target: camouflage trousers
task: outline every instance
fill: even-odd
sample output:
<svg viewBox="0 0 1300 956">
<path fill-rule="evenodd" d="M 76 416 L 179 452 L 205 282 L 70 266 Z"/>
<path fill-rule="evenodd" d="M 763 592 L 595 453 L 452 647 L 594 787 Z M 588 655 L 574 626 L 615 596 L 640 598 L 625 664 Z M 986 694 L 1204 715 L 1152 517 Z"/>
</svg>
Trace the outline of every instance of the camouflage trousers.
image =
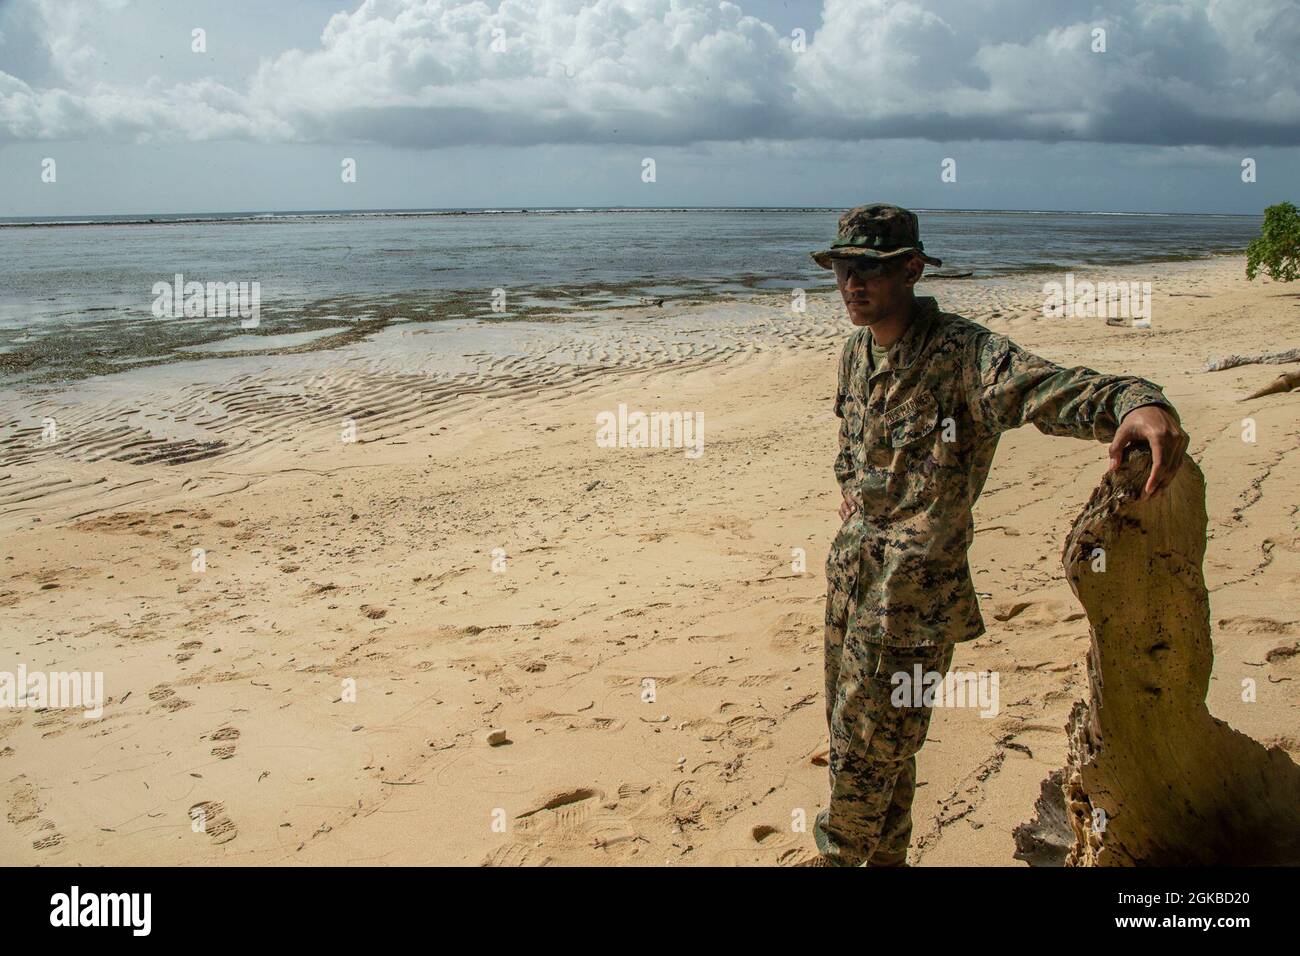
<svg viewBox="0 0 1300 956">
<path fill-rule="evenodd" d="M 926 738 L 933 708 L 922 706 L 894 706 L 892 675 L 900 671 L 911 676 L 919 663 L 923 672 L 946 674 L 953 657 L 954 643 L 934 647 L 896 648 L 875 644 L 845 644 L 849 599 L 844 590 L 833 587 L 828 593 L 825 638 L 825 683 L 830 745 L 829 761 L 830 805 L 817 817 L 814 832 L 819 851 L 837 866 L 905 866 L 912 831 L 911 808 L 916 786 L 916 755 Z"/>
</svg>

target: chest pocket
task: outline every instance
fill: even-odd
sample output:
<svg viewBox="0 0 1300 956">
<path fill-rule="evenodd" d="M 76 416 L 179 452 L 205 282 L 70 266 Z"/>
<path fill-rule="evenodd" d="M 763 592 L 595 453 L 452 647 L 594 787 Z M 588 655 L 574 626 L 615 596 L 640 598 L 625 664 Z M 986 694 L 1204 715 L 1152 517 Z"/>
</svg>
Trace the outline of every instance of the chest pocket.
<svg viewBox="0 0 1300 956">
<path fill-rule="evenodd" d="M 902 448 L 913 444 L 933 432 L 938 422 L 939 410 L 937 402 L 929 391 L 918 393 L 903 403 L 885 412 L 882 418 L 882 423 L 889 445 L 894 448 Z"/>
</svg>

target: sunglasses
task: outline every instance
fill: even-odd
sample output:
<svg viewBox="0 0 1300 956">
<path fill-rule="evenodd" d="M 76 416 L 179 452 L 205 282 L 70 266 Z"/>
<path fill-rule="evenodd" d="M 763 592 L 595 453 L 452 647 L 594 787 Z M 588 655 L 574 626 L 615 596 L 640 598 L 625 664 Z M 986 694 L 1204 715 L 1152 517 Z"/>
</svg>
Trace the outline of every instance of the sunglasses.
<svg viewBox="0 0 1300 956">
<path fill-rule="evenodd" d="M 856 276 L 861 282 L 878 277 L 888 272 L 897 261 L 893 259 L 875 259 L 863 257 L 849 258 L 837 258 L 832 260 L 832 268 L 838 280 L 842 282 L 847 282 L 850 276 Z"/>
</svg>

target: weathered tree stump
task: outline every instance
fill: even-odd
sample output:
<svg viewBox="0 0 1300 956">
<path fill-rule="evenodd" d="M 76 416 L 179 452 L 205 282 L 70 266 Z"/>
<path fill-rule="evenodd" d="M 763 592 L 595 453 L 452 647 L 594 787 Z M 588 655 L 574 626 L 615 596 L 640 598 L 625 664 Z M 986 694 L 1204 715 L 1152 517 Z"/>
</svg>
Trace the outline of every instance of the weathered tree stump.
<svg viewBox="0 0 1300 956">
<path fill-rule="evenodd" d="M 1016 829 L 1017 858 L 1082 866 L 1300 865 L 1300 768 L 1281 748 L 1266 748 L 1210 714 L 1205 703 L 1213 661 L 1207 593 L 1202 572 L 1207 523 L 1204 476 L 1193 461 L 1186 458 L 1170 487 L 1151 500 L 1139 498 L 1151 465 L 1148 453 L 1139 450 L 1104 480 L 1072 527 L 1062 557 L 1067 576 L 1091 623 L 1091 644 L 1087 657 L 1089 700 L 1076 702 L 1067 724 L 1069 747 L 1066 767 L 1044 781 L 1035 820 Z"/>
</svg>

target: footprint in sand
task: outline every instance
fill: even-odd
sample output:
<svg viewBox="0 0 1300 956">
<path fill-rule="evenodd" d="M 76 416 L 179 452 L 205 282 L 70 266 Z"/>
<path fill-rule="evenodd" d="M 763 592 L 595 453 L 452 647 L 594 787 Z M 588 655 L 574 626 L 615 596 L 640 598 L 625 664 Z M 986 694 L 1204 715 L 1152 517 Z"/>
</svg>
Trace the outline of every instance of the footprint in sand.
<svg viewBox="0 0 1300 956">
<path fill-rule="evenodd" d="M 145 537 L 166 534 L 168 521 L 164 517 L 141 512 L 122 512 L 76 522 L 73 526 L 75 530 L 91 532 L 118 533 L 126 533 Z"/>
<path fill-rule="evenodd" d="M 770 643 L 773 648 L 782 651 L 791 651 L 806 645 L 820 647 L 824 624 L 822 615 L 804 612 L 791 612 L 782 615 L 777 621 L 775 626 L 770 632 Z"/>
<path fill-rule="evenodd" d="M 9 787 L 7 819 L 12 824 L 17 825 L 35 819 L 41 810 L 37 788 L 22 774 L 9 781 Z"/>
<path fill-rule="evenodd" d="M 782 851 L 776 862 L 779 867 L 797 867 L 806 865 L 818 856 L 816 849 L 803 846 L 795 846 Z"/>
<path fill-rule="evenodd" d="M 1269 663 L 1277 663 L 1300 655 L 1300 642 L 1293 642 L 1292 644 L 1286 645 L 1280 645 L 1272 649 L 1265 654 L 1265 661 Z"/>
<path fill-rule="evenodd" d="M 53 821 L 43 820 L 40 824 L 37 838 L 32 841 L 32 847 L 37 850 L 44 850 L 53 848 L 62 844 L 63 838 Z"/>
<path fill-rule="evenodd" d="M 517 842 L 511 842 L 489 852 L 480 863 L 480 867 L 545 867 L 555 862 L 552 858 L 540 850 Z"/>
<path fill-rule="evenodd" d="M 803 865 L 818 854 L 809 834 L 792 832 L 787 825 L 784 829 L 767 824 L 756 824 L 750 830 L 750 845 L 746 849 L 722 854 L 734 864 L 745 865 L 758 865 L 769 864 L 775 859 L 777 866 L 794 866 Z"/>
<path fill-rule="evenodd" d="M 733 635 L 723 634 L 716 635 L 691 635 L 687 637 L 688 642 L 693 644 L 702 643 L 714 643 L 724 641 L 730 638 Z"/>
<path fill-rule="evenodd" d="M 176 696 L 175 691 L 166 685 L 160 685 L 148 693 L 148 697 L 160 708 L 170 713 L 191 706 L 190 702 Z"/>
<path fill-rule="evenodd" d="M 63 733 L 68 728 L 69 711 L 62 709 L 48 709 L 35 712 L 39 714 L 33 723 L 34 728 L 40 730 L 43 738 L 55 737 Z"/>
<path fill-rule="evenodd" d="M 61 845 L 64 838 L 53 821 L 39 818 L 44 808 L 39 797 L 39 791 L 25 776 L 21 774 L 9 781 L 7 803 L 7 818 L 10 824 L 20 828 L 24 824 L 35 822 L 32 845 L 35 850 L 49 849 Z"/>
<path fill-rule="evenodd" d="M 718 666 L 710 665 L 691 675 L 690 679 L 692 683 L 710 687 L 719 687 L 728 683 L 730 679 Z"/>
<path fill-rule="evenodd" d="M 774 827 L 764 824 L 760 824 L 752 828 L 751 833 L 751 837 L 756 844 L 762 844 L 780 832 Z"/>
<path fill-rule="evenodd" d="M 1284 635 L 1290 633 L 1294 628 L 1295 622 L 1289 622 L 1279 621 L 1271 618 L 1246 615 L 1220 619 L 1217 623 L 1217 627 L 1221 632 L 1229 634 L 1253 635 Z"/>
<path fill-rule="evenodd" d="M 192 830 L 197 833 L 206 833 L 214 844 L 221 844 L 229 842 L 237 837 L 238 831 L 233 821 L 226 815 L 224 805 L 217 801 L 202 801 L 192 806 L 188 811 Z"/>
<path fill-rule="evenodd" d="M 236 749 L 235 742 L 240 738 L 240 731 L 233 727 L 225 726 L 211 733 L 207 739 L 218 744 L 211 749 L 211 755 L 220 759 L 229 759 L 235 755 Z"/>
<path fill-rule="evenodd" d="M 555 792 L 532 808 L 517 815 L 512 826 L 513 839 L 494 850 L 482 861 L 482 866 L 519 866 L 542 865 L 553 861 L 570 862 L 564 855 L 569 854 L 575 862 L 592 847 L 603 850 L 618 860 L 625 860 L 635 855 L 643 839 L 630 823 L 629 814 L 648 788 L 623 785 L 616 800 L 607 800 L 603 791 L 585 787 Z"/>
<path fill-rule="evenodd" d="M 177 653 L 173 659 L 178 663 L 182 663 L 192 658 L 197 649 L 203 647 L 203 642 L 198 640 L 190 640 L 182 643 L 177 646 Z"/>
<path fill-rule="evenodd" d="M 1001 622 L 1016 621 L 1014 626 L 1027 625 L 1049 626 L 1064 622 L 1071 622 L 1082 619 L 1085 615 L 1077 610 L 1077 606 L 1066 602 L 1056 601 L 1031 601 L 1007 600 L 994 603 L 992 615 L 995 620 Z"/>
</svg>

